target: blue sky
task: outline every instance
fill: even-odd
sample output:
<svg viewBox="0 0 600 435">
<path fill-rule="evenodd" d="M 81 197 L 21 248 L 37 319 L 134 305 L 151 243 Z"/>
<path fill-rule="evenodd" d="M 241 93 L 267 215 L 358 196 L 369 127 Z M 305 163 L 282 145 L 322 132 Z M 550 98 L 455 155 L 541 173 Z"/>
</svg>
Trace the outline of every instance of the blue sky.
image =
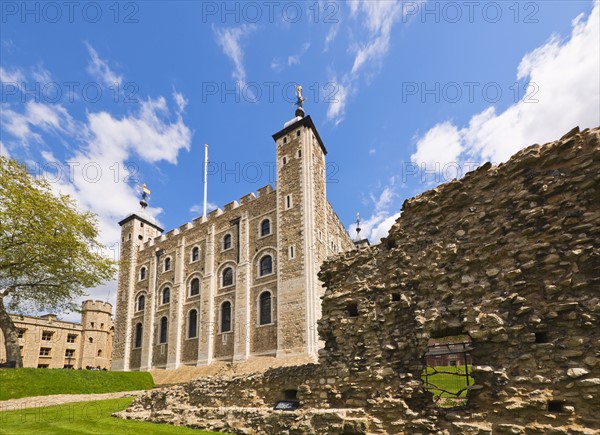
<svg viewBox="0 0 600 435">
<path fill-rule="evenodd" d="M 555 140 L 574 126 L 593 127 L 600 124 L 600 45 L 598 1 L 568 1 L 526 2 L 420 2 L 367 1 L 345 2 L 73 2 L 71 7 L 59 2 L 2 2 L 0 12 L 1 152 L 28 164 L 33 173 L 47 176 L 58 190 L 74 195 L 82 208 L 91 209 L 99 215 L 103 242 L 114 247 L 120 237 L 117 221 L 138 208 L 136 186 L 145 181 L 152 190 L 150 211 L 168 231 L 201 214 L 203 144 L 210 144 L 209 202 L 219 207 L 273 181 L 274 145 L 271 136 L 293 117 L 293 84 L 303 84 L 306 112 L 312 116 L 329 151 L 328 198 L 349 230 L 358 211 L 364 220 L 362 232 L 375 241 L 388 232 L 404 200 L 490 160 L 499 163 L 524 146 Z M 92 292 L 96 297 L 106 297 L 114 282 Z"/>
</svg>

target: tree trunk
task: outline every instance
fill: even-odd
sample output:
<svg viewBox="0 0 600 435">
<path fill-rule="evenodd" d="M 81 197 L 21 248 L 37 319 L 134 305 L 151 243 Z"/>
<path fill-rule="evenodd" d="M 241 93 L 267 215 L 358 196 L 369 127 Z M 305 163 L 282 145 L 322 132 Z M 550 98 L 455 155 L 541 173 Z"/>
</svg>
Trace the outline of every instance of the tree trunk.
<svg viewBox="0 0 600 435">
<path fill-rule="evenodd" d="M 7 362 L 14 362 L 14 366 L 18 368 L 24 367 L 20 353 L 20 349 L 17 329 L 12 319 L 4 307 L 3 298 L 0 297 L 0 330 L 4 333 L 4 338 Z"/>
</svg>

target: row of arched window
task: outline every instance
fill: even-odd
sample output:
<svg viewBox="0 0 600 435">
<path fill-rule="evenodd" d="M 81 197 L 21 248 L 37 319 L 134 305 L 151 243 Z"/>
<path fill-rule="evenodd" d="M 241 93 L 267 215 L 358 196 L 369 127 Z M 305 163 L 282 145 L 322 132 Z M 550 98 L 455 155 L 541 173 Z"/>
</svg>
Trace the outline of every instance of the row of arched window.
<svg viewBox="0 0 600 435">
<path fill-rule="evenodd" d="M 259 325 L 267 325 L 272 323 L 272 295 L 270 291 L 264 291 L 259 295 L 258 308 L 258 321 Z M 232 301 L 226 300 L 220 304 L 219 333 L 226 333 L 232 331 Z M 197 309 L 191 309 L 187 315 L 186 338 L 197 338 L 198 334 L 198 313 Z M 159 320 L 158 339 L 158 344 L 167 344 L 169 323 L 168 317 L 164 316 Z M 143 326 L 140 321 L 135 325 L 134 340 L 134 348 L 140 348 L 142 345 L 143 331 Z"/>
</svg>

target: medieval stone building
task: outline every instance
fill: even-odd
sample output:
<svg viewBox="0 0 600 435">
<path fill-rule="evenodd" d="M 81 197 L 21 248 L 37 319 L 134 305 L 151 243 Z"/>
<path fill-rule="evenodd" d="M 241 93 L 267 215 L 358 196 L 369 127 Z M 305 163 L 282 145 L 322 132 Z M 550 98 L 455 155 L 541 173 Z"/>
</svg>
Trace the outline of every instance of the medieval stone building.
<svg viewBox="0 0 600 435">
<path fill-rule="evenodd" d="M 329 255 L 349 250 L 354 245 L 326 197 L 326 148 L 310 116 L 304 117 L 301 108 L 295 117 L 273 136 L 276 147 L 276 190 L 268 185 L 208 214 L 162 235 L 162 230 L 143 210 L 130 215 L 119 223 L 122 229 L 121 267 L 119 273 L 113 370 L 147 370 L 153 368 L 173 369 L 183 365 L 207 365 L 216 360 L 242 362 L 254 355 L 269 355 L 280 357 L 317 354 L 319 346 L 317 322 L 321 314 L 321 297 L 324 291 L 317 277 L 320 266 Z"/>
<path fill-rule="evenodd" d="M 12 314 L 11 317 L 19 333 L 19 344 L 23 361 L 23 367 L 42 368 L 84 368 L 88 367 L 109 369 L 111 365 L 111 360 L 113 336 L 112 304 L 99 301 L 87 300 L 82 303 L 82 312 L 81 323 L 76 323 L 58 320 L 56 315 L 52 314 L 36 317 Z M 3 332 L 0 332 L 0 362 L 4 362 L 6 358 Z"/>
</svg>

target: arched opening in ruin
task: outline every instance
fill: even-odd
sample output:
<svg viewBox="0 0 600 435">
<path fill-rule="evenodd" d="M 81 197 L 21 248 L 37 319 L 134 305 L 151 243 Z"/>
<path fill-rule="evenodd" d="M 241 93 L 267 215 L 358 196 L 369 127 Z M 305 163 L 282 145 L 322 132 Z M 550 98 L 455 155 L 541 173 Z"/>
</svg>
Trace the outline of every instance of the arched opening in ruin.
<svg viewBox="0 0 600 435">
<path fill-rule="evenodd" d="M 457 334 L 458 330 L 450 329 L 441 333 L 433 334 L 427 344 L 427 350 L 423 356 L 423 368 L 421 375 L 424 389 L 432 393 L 434 402 L 437 406 L 446 408 L 462 406 L 466 405 L 468 391 L 474 383 L 472 376 L 472 339 L 466 334 Z"/>
<path fill-rule="evenodd" d="M 297 395 L 298 391 L 294 389 L 288 389 L 283 391 L 283 400 L 293 401 L 294 400 L 298 400 Z"/>
</svg>

